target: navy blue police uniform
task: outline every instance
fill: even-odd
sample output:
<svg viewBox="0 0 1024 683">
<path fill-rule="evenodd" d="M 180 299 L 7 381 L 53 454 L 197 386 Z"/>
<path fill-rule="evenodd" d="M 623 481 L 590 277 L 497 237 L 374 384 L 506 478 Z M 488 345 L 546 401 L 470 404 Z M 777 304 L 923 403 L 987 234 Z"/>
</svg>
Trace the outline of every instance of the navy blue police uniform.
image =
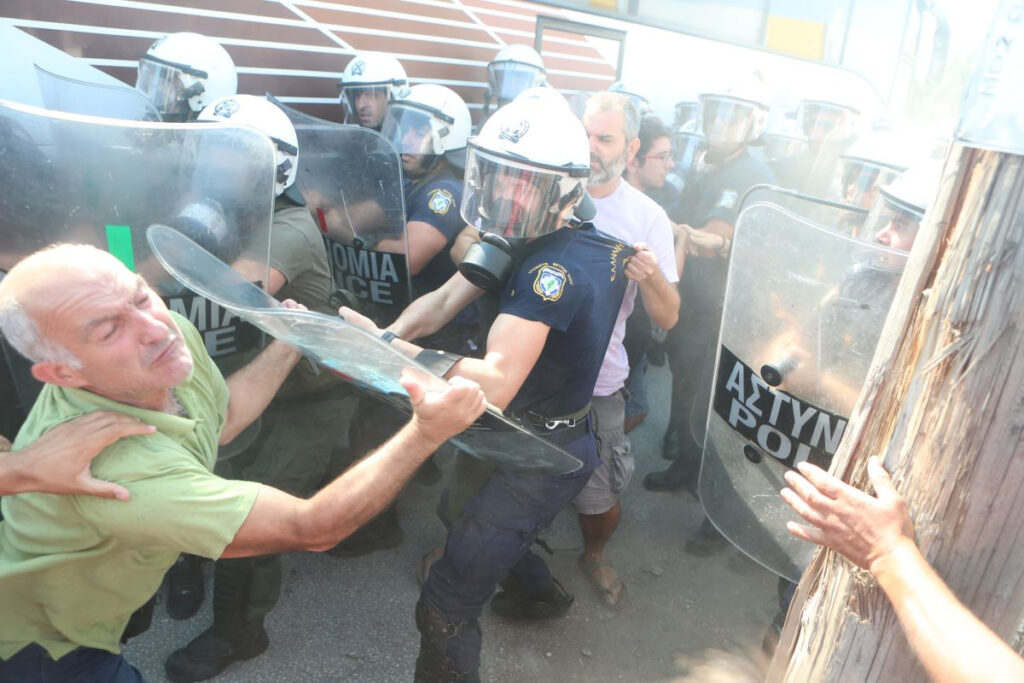
<svg viewBox="0 0 1024 683">
<path fill-rule="evenodd" d="M 507 591 L 512 584 L 524 598 L 544 600 L 555 592 L 554 581 L 544 561 L 529 549 L 533 541 L 580 492 L 600 459 L 587 410 L 627 283 L 622 267 L 631 249 L 588 226 L 584 229 L 561 229 L 527 244 L 516 257 L 516 265 L 499 298 L 499 312 L 547 325 L 550 329 L 538 360 L 506 411 L 531 424 L 539 434 L 578 458 L 583 466 L 571 474 L 553 475 L 496 467 L 475 493 L 467 498 L 449 527 L 444 554 L 431 568 L 416 609 L 417 625 L 422 636 L 417 670 L 462 675 L 458 680 L 477 681 L 481 639 L 477 619 L 500 581 Z M 578 415 L 578 420 L 558 419 Z"/>
<path fill-rule="evenodd" d="M 717 256 L 688 258 L 679 285 L 681 304 L 678 324 L 668 332 L 666 343 L 673 381 L 668 441 L 676 445 L 675 475 L 684 475 L 694 485 L 704 436 L 694 432 L 693 425 L 702 425 L 710 395 L 715 349 L 724 300 L 728 260 Z M 735 226 L 743 196 L 750 188 L 759 184 L 770 184 L 773 180 L 772 170 L 745 150 L 740 155 L 720 167 L 715 167 L 697 176 L 687 185 L 679 202 L 668 210 L 671 220 L 699 229 L 715 218 Z"/>
</svg>

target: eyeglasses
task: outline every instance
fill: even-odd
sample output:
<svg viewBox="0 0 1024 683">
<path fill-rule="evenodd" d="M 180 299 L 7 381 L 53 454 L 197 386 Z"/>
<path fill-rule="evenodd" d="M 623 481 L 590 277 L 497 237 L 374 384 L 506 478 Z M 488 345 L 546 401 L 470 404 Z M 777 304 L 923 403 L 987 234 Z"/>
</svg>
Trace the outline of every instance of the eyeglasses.
<svg viewBox="0 0 1024 683">
<path fill-rule="evenodd" d="M 647 159 L 655 159 L 663 163 L 674 162 L 671 151 L 666 151 L 661 153 L 652 155 L 646 155 L 642 158 Z"/>
</svg>

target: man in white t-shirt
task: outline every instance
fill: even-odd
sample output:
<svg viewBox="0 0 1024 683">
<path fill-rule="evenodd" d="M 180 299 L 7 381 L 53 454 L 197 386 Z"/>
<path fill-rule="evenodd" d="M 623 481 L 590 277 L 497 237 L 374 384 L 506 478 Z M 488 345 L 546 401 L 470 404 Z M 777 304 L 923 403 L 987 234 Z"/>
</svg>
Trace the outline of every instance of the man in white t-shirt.
<svg viewBox="0 0 1024 683">
<path fill-rule="evenodd" d="M 636 247 L 635 261 L 645 267 L 647 275 L 644 279 L 629 283 L 595 388 L 592 405 L 600 451 L 601 463 L 575 501 L 584 545 L 579 564 L 608 606 L 617 606 L 626 588 L 614 569 L 604 558 L 604 549 L 616 529 L 620 516 L 619 498 L 632 476 L 634 464 L 629 441 L 624 432 L 625 408 L 624 386 L 630 370 L 623 342 L 627 320 L 634 309 L 637 289 L 646 311 L 655 324 L 667 330 L 676 324 L 680 300 L 675 284 L 678 280 L 671 225 L 664 210 L 648 196 L 622 179 L 622 173 L 639 146 L 640 115 L 629 99 L 617 93 L 602 92 L 589 99 L 582 120 L 589 137 L 591 153 L 591 174 L 587 189 L 598 211 L 593 223 L 597 229 Z"/>
</svg>

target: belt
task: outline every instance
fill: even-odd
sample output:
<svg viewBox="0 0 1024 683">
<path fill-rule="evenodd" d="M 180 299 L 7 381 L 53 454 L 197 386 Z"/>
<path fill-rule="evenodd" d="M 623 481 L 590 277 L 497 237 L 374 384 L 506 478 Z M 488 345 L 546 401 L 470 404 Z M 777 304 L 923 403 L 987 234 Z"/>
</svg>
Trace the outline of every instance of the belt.
<svg viewBox="0 0 1024 683">
<path fill-rule="evenodd" d="M 529 410 L 512 413 L 513 417 L 522 425 L 542 438 L 556 445 L 563 445 L 583 436 L 590 430 L 590 422 L 588 418 L 591 408 L 589 401 L 585 407 L 571 414 L 557 417 L 545 416 Z"/>
</svg>

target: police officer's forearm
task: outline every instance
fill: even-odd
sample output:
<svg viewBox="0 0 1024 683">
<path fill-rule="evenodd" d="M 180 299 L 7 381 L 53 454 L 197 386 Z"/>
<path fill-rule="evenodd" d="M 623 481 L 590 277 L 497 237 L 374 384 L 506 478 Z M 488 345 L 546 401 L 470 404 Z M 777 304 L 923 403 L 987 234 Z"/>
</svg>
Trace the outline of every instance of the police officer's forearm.
<svg viewBox="0 0 1024 683">
<path fill-rule="evenodd" d="M 301 358 L 301 353 L 283 342 L 275 340 L 248 364 L 226 379 L 230 395 L 227 412 L 220 436 L 219 444 L 225 444 L 231 441 L 262 414 L 290 372 Z"/>
<path fill-rule="evenodd" d="M 677 323 L 680 300 L 678 289 L 673 283 L 669 283 L 662 272 L 658 271 L 638 283 L 644 308 L 651 320 L 661 328 L 666 330 L 670 329 Z"/>
<path fill-rule="evenodd" d="M 439 288 L 420 297 L 414 301 L 406 308 L 395 322 L 387 328 L 403 339 L 417 339 L 432 334 L 449 322 L 464 308 L 485 292 L 471 283 L 460 273 L 456 273 Z"/>
</svg>

